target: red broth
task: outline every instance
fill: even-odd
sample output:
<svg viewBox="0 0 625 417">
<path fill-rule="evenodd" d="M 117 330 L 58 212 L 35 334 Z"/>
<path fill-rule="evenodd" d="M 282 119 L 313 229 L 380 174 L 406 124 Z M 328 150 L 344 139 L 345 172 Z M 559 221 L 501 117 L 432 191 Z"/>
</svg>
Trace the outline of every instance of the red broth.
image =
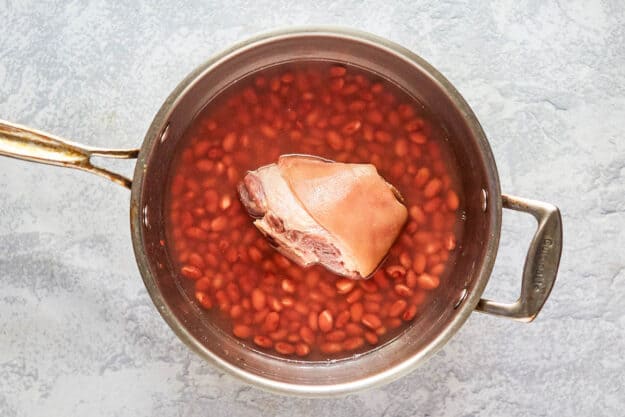
<svg viewBox="0 0 625 417">
<path fill-rule="evenodd" d="M 449 279 L 455 251 L 462 234 L 462 223 L 459 215 L 463 198 L 457 182 L 457 170 L 447 146 L 444 130 L 423 106 L 393 84 L 373 74 L 350 66 L 314 61 L 279 65 L 250 75 L 225 90 L 199 113 L 179 144 L 170 171 L 166 200 L 167 243 L 180 285 L 207 318 L 251 348 L 276 356 L 312 360 L 335 359 L 363 352 L 392 340 L 425 310 L 442 282 Z M 247 171 L 277 161 L 280 154 L 312 154 L 336 161 L 374 164 L 382 176 L 401 191 L 410 215 L 407 224 L 377 273 L 369 280 L 355 281 L 339 277 L 319 266 L 302 269 L 274 250 L 257 230 L 239 201 L 236 187 Z"/>
</svg>

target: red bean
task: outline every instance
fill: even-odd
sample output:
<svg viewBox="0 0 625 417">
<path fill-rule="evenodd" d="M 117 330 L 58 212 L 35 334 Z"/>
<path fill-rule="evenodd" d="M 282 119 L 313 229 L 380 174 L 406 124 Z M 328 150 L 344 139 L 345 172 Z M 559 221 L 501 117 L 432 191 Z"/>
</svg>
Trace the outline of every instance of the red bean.
<svg viewBox="0 0 625 417">
<path fill-rule="evenodd" d="M 402 319 L 405 321 L 410 321 L 415 317 L 417 310 L 417 306 L 413 304 L 412 304 L 404 311 L 402 315 Z"/>
<path fill-rule="evenodd" d="M 359 300 L 362 297 L 363 293 L 362 289 L 358 288 L 356 288 L 347 295 L 346 300 L 350 304 L 355 302 Z"/>
<path fill-rule="evenodd" d="M 350 314 L 352 321 L 356 322 L 360 322 L 361 319 L 364 313 L 364 308 L 363 304 L 358 302 L 359 303 L 355 303 L 350 306 Z"/>
<path fill-rule="evenodd" d="M 399 139 L 395 141 L 394 150 L 395 154 L 400 158 L 405 157 L 408 153 L 408 144 L 405 140 L 401 139 Z"/>
<path fill-rule="evenodd" d="M 238 303 L 240 299 L 240 292 L 239 288 L 235 283 L 231 282 L 232 283 L 227 284 L 226 289 L 229 299 L 232 303 Z"/>
<path fill-rule="evenodd" d="M 373 84 L 371 88 L 371 92 L 374 94 L 381 94 L 384 89 L 384 88 L 382 84 L 383 83 L 377 82 Z"/>
<path fill-rule="evenodd" d="M 295 78 L 293 74 L 290 72 L 285 72 L 280 78 L 280 80 L 284 83 L 289 84 L 293 82 Z"/>
<path fill-rule="evenodd" d="M 287 339 L 292 342 L 295 342 L 300 340 L 300 338 L 299 334 L 297 334 L 302 326 L 300 322 L 298 321 L 292 321 L 288 323 L 288 328 L 287 328 L 290 333 Z"/>
<path fill-rule="evenodd" d="M 223 195 L 220 201 L 220 208 L 224 211 L 231 207 L 232 201 L 232 197 L 231 199 L 230 195 Z"/>
<path fill-rule="evenodd" d="M 306 316 L 309 312 L 310 309 L 309 309 L 308 305 L 302 302 L 296 302 L 294 306 L 295 311 L 304 316 Z"/>
<path fill-rule="evenodd" d="M 338 342 L 342 341 L 346 338 L 346 334 L 345 331 L 339 330 L 335 330 L 326 334 L 325 338 L 327 341 L 334 342 Z"/>
<path fill-rule="evenodd" d="M 398 284 L 396 285 L 395 285 L 394 289 L 397 294 L 398 295 L 402 297 L 407 297 L 411 296 L 414 292 L 406 285 L 402 284 Z"/>
<path fill-rule="evenodd" d="M 191 239 L 206 240 L 208 239 L 208 234 L 203 230 L 197 227 L 191 227 L 186 229 L 185 230 L 185 235 Z"/>
<path fill-rule="evenodd" d="M 341 344 L 336 342 L 325 342 L 320 345 L 320 349 L 323 353 L 332 354 L 338 353 L 342 351 L 343 349 Z"/>
<path fill-rule="evenodd" d="M 202 275 L 202 271 L 198 268 L 196 266 L 186 265 L 181 268 L 181 273 L 184 277 L 195 280 L 199 279 Z"/>
<path fill-rule="evenodd" d="M 230 152 L 234 149 L 236 145 L 237 137 L 235 132 L 229 132 L 224 138 L 222 142 L 222 146 L 225 152 Z"/>
<path fill-rule="evenodd" d="M 407 269 L 411 268 L 413 260 L 407 252 L 402 252 L 399 257 L 400 264 L 405 268 L 403 269 Z"/>
<path fill-rule="evenodd" d="M 283 269 L 286 269 L 291 266 L 291 261 L 290 261 L 279 253 L 276 253 L 273 258 L 277 266 Z"/>
<path fill-rule="evenodd" d="M 378 125 L 382 123 L 384 119 L 384 117 L 380 111 L 375 109 L 368 112 L 367 116 L 367 120 L 371 123 L 375 125 Z"/>
<path fill-rule="evenodd" d="M 438 287 L 439 285 L 439 278 L 435 276 L 428 274 L 424 273 L 419 276 L 417 282 L 418 286 L 426 290 L 432 290 Z"/>
<path fill-rule="evenodd" d="M 289 343 L 283 342 L 277 342 L 274 347 L 277 352 L 284 355 L 290 355 L 294 353 L 295 351 L 295 346 Z"/>
<path fill-rule="evenodd" d="M 200 159 L 202 160 L 198 160 L 195 164 L 196 169 L 201 172 L 208 173 L 212 171 L 215 166 L 215 164 L 212 160 L 208 159 Z"/>
<path fill-rule="evenodd" d="M 279 325 L 280 320 L 280 316 L 278 312 L 272 311 L 267 314 L 265 318 L 263 327 L 267 332 L 271 332 L 276 331 Z"/>
<path fill-rule="evenodd" d="M 377 285 L 378 289 L 380 290 L 384 290 L 390 287 L 390 283 L 389 281 L 386 277 L 383 271 L 379 270 L 374 274 L 373 278 L 372 278 Z M 372 295 L 370 294 L 365 294 L 365 297 Z M 379 295 L 381 293 L 375 293 Z"/>
<path fill-rule="evenodd" d="M 258 335 L 253 338 L 254 343 L 260 347 L 265 348 L 271 348 L 273 345 L 273 341 L 269 338 L 265 336 L 259 335 Z"/>
<path fill-rule="evenodd" d="M 310 328 L 314 331 L 317 331 L 319 327 L 318 323 L 318 314 L 313 311 L 311 311 L 308 316 L 308 324 Z"/>
<path fill-rule="evenodd" d="M 315 339 L 315 335 L 313 331 L 308 327 L 306 326 L 302 326 L 301 328 L 300 326 L 299 334 L 302 340 L 305 342 L 310 345 L 314 343 Z"/>
<path fill-rule="evenodd" d="M 222 288 L 225 282 L 223 275 L 224 274 L 217 274 L 213 277 L 212 281 L 212 285 L 215 290 Z"/>
<path fill-rule="evenodd" d="M 296 355 L 302 357 L 307 356 L 310 352 L 310 348 L 307 344 L 303 343 L 298 343 L 295 348 Z"/>
<path fill-rule="evenodd" d="M 312 125 L 316 124 L 320 116 L 320 112 L 316 110 L 314 110 L 307 114 L 306 118 L 305 116 L 305 121 L 308 126 L 312 126 Z"/>
<path fill-rule="evenodd" d="M 363 328 L 360 324 L 352 323 L 351 322 L 346 324 L 345 329 L 346 334 L 350 336 L 357 336 L 362 335 L 364 331 Z"/>
<path fill-rule="evenodd" d="M 400 265 L 392 265 L 386 268 L 386 273 L 391 277 L 394 279 L 399 279 L 404 277 L 406 273 L 406 268 Z"/>
<path fill-rule="evenodd" d="M 306 285 L 310 288 L 314 288 L 317 284 L 318 283 L 320 278 L 320 274 L 316 271 L 312 270 L 314 271 L 310 271 L 306 274 L 305 279 Z"/>
<path fill-rule="evenodd" d="M 212 220 L 211 225 L 211 230 L 217 232 L 219 232 L 225 230 L 227 226 L 227 218 L 224 216 L 219 216 Z"/>
<path fill-rule="evenodd" d="M 269 310 L 267 309 L 263 309 L 255 312 L 252 319 L 254 324 L 259 324 L 263 323 L 265 319 L 269 312 Z"/>
<path fill-rule="evenodd" d="M 344 146 L 344 142 L 343 139 L 336 131 L 330 130 L 327 134 L 327 142 L 330 147 L 331 148 L 336 151 L 338 151 L 342 150 Z"/>
<path fill-rule="evenodd" d="M 324 332 L 329 332 L 333 327 L 333 317 L 331 312 L 327 310 L 323 310 L 319 315 L 318 317 L 318 321 L 319 329 Z"/>
<path fill-rule="evenodd" d="M 416 118 L 409 121 L 405 124 L 404 129 L 408 132 L 413 132 L 422 128 L 424 124 L 423 120 L 419 118 Z"/>
<path fill-rule="evenodd" d="M 414 181 L 415 186 L 419 188 L 425 186 L 425 185 L 428 181 L 431 175 L 430 172 L 429 168 L 425 167 L 423 167 L 418 170 L 416 175 Z"/>
<path fill-rule="evenodd" d="M 375 329 L 381 326 L 381 321 L 379 317 L 374 314 L 366 314 L 362 316 L 361 320 L 362 324 L 371 329 Z"/>
<path fill-rule="evenodd" d="M 423 132 L 411 132 L 409 135 L 410 140 L 414 143 L 421 145 L 426 143 L 427 142 L 427 138 Z"/>
<path fill-rule="evenodd" d="M 360 286 L 364 291 L 369 293 L 373 293 L 378 291 L 378 287 L 376 283 L 374 281 L 370 280 L 360 280 L 358 282 Z"/>
<path fill-rule="evenodd" d="M 398 112 L 394 111 L 390 111 L 387 116 L 388 123 L 395 128 L 396 128 L 401 125 L 401 120 L 399 115 Z"/>
<path fill-rule="evenodd" d="M 268 299 L 268 304 L 271 310 L 278 312 L 282 311 L 283 307 L 282 303 L 277 299 L 277 298 L 273 297 L 269 300 Z"/>
<path fill-rule="evenodd" d="M 238 324 L 233 327 L 233 334 L 237 337 L 242 339 L 246 339 L 250 337 L 252 333 L 252 329 L 248 326 L 240 324 Z"/>
<path fill-rule="evenodd" d="M 344 114 L 337 114 L 331 117 L 330 116 L 329 122 L 330 126 L 336 127 L 344 124 L 346 120 L 346 115 Z"/>
<path fill-rule="evenodd" d="M 288 331 L 285 329 L 279 329 L 279 330 L 269 333 L 269 337 L 273 340 L 276 341 L 280 341 L 285 339 L 288 335 Z"/>
<path fill-rule="evenodd" d="M 424 212 L 420 207 L 415 205 L 410 207 L 409 212 L 410 216 L 415 220 L 417 224 L 424 224 L 426 220 L 426 216 Z"/>
<path fill-rule="evenodd" d="M 251 295 L 252 305 L 256 310 L 261 310 L 265 307 L 266 303 L 266 298 L 265 293 L 261 290 L 257 288 L 253 290 Z"/>
<path fill-rule="evenodd" d="M 350 122 L 349 122 L 342 127 L 341 132 L 346 135 L 351 135 L 358 131 L 361 128 L 362 124 L 360 120 L 354 120 Z"/>
<path fill-rule="evenodd" d="M 199 278 L 195 283 L 195 290 L 197 291 L 206 292 L 210 289 L 211 285 L 211 280 L 207 278 Z"/>
<path fill-rule="evenodd" d="M 205 141 L 201 141 L 196 144 L 193 149 L 194 153 L 194 155 L 198 158 L 200 158 L 205 155 L 208 150 L 211 146 L 212 145 L 210 141 L 206 140 Z"/>
<path fill-rule="evenodd" d="M 439 178 L 434 178 L 427 183 L 424 189 L 424 196 L 427 198 L 431 198 L 438 194 L 440 191 L 442 187 L 442 183 Z"/>
<path fill-rule="evenodd" d="M 340 294 L 346 294 L 350 292 L 354 287 L 356 283 L 354 280 L 343 278 L 336 280 L 335 284 L 337 288 L 337 292 Z"/>
<path fill-rule="evenodd" d="M 434 276 L 439 276 L 444 272 L 445 268 L 445 264 L 444 263 L 441 263 L 437 264 L 430 269 L 430 274 Z"/>
<path fill-rule="evenodd" d="M 387 143 L 391 142 L 392 138 L 392 137 L 388 132 L 380 130 L 377 130 L 374 135 L 375 138 L 378 142 L 383 143 Z"/>
<path fill-rule="evenodd" d="M 291 297 L 282 297 L 280 301 L 283 306 L 286 307 L 293 307 L 295 304 L 295 300 Z"/>
<path fill-rule="evenodd" d="M 278 78 L 272 78 L 270 82 L 270 89 L 275 92 L 276 90 L 277 92 L 280 88 L 280 79 Z"/>
<path fill-rule="evenodd" d="M 211 309 L 213 305 L 211 300 L 208 294 L 204 292 L 198 291 L 196 291 L 195 296 L 196 299 L 201 306 L 206 309 Z"/>
<path fill-rule="evenodd" d="M 266 138 L 271 139 L 275 139 L 277 135 L 277 131 L 273 128 L 267 124 L 261 124 L 259 128 L 261 132 Z"/>
<path fill-rule="evenodd" d="M 336 295 L 336 291 L 328 282 L 322 281 L 317 285 L 322 292 L 327 298 L 332 298 Z"/>
<path fill-rule="evenodd" d="M 341 77 L 345 75 L 347 71 L 345 67 L 337 65 L 335 65 L 330 68 L 330 76 L 335 77 Z"/>
<path fill-rule="evenodd" d="M 337 316 L 334 325 L 335 328 L 339 329 L 344 327 L 350 319 L 351 317 L 349 310 L 342 310 Z"/>
<path fill-rule="evenodd" d="M 230 318 L 234 320 L 238 319 L 239 318 L 244 314 L 244 310 L 242 306 L 240 305 L 233 305 L 230 309 Z"/>
<path fill-rule="evenodd" d="M 457 194 L 453 190 L 449 190 L 447 194 L 446 201 L 447 206 L 449 210 L 454 211 L 458 209 L 459 205 L 459 199 Z"/>
<path fill-rule="evenodd" d="M 187 259 L 187 262 L 193 266 L 197 267 L 199 269 L 203 269 L 205 265 L 203 258 L 198 254 L 196 253 L 190 253 Z"/>
<path fill-rule="evenodd" d="M 406 276 L 406 285 L 408 288 L 413 289 L 416 287 L 418 278 L 417 273 L 413 270 L 409 270 Z"/>
<path fill-rule="evenodd" d="M 341 94 L 345 96 L 351 95 L 358 91 L 358 85 L 354 84 L 346 84 L 344 88 L 341 90 Z"/>
<path fill-rule="evenodd" d="M 372 345 L 376 345 L 378 343 L 379 339 L 375 332 L 367 331 L 364 335 L 365 339 L 368 343 Z"/>
<path fill-rule="evenodd" d="M 256 87 L 260 89 L 264 88 L 267 84 L 267 79 L 263 76 L 260 75 L 256 77 L 254 83 Z"/>
<path fill-rule="evenodd" d="M 291 294 L 295 293 L 296 289 L 296 287 L 292 280 L 287 279 L 283 279 L 281 283 L 281 286 L 282 290 L 290 294 Z"/>
<path fill-rule="evenodd" d="M 260 262 L 262 259 L 262 252 L 258 249 L 253 246 L 248 249 L 248 253 L 251 260 L 256 263 Z"/>
<path fill-rule="evenodd" d="M 368 301 L 363 304 L 364 308 L 365 311 L 369 313 L 379 313 L 381 309 L 380 303 Z"/>
<path fill-rule="evenodd" d="M 363 296 L 364 300 L 370 302 L 376 302 L 378 303 L 382 301 L 383 299 L 383 297 L 381 293 L 368 293 Z"/>
<path fill-rule="evenodd" d="M 449 251 L 451 251 L 455 249 L 456 247 L 456 239 L 454 235 L 452 234 L 450 234 L 445 238 L 444 243 L 444 247 Z"/>
<path fill-rule="evenodd" d="M 392 317 L 399 317 L 407 307 L 407 303 L 406 301 L 402 299 L 397 299 L 391 306 L 389 310 L 389 316 Z"/>
<path fill-rule="evenodd" d="M 204 255 L 204 259 L 209 266 L 214 268 L 218 266 L 219 262 L 217 258 L 214 254 L 210 253 L 208 253 Z"/>
<path fill-rule="evenodd" d="M 397 110 L 400 116 L 404 119 L 409 119 L 413 117 L 414 115 L 414 110 L 410 105 L 406 104 L 400 104 L 397 108 Z"/>
<path fill-rule="evenodd" d="M 352 337 L 350 338 L 345 340 L 342 345 L 342 348 L 349 351 L 354 350 L 361 348 L 364 344 L 364 339 L 361 337 Z"/>
<path fill-rule="evenodd" d="M 389 328 L 391 329 L 395 329 L 399 328 L 402 324 L 402 320 L 400 318 L 396 317 L 397 318 L 390 318 L 387 323 Z"/>
</svg>

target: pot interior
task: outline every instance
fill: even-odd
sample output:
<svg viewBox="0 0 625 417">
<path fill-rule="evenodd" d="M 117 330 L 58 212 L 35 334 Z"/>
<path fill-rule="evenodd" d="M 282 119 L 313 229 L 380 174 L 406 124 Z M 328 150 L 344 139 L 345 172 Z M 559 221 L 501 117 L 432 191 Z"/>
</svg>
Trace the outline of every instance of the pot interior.
<svg viewBox="0 0 625 417">
<path fill-rule="evenodd" d="M 133 240 L 138 261 L 146 286 L 159 310 L 178 336 L 200 354 L 250 381 L 271 389 L 304 394 L 317 394 L 346 392 L 390 379 L 408 371 L 443 344 L 461 325 L 477 303 L 491 271 L 499 235 L 500 211 L 498 178 L 491 152 L 474 115 L 452 86 L 424 61 L 399 47 L 368 36 L 336 32 L 307 31 L 263 37 L 225 52 L 190 75 L 169 98 L 157 116 L 145 140 L 135 176 L 132 210 Z M 170 163 L 178 142 L 194 118 L 209 101 L 237 80 L 262 68 L 297 60 L 325 60 L 344 63 L 363 68 L 390 80 L 427 107 L 439 120 L 446 130 L 449 143 L 460 170 L 465 199 L 464 239 L 458 248 L 450 279 L 442 283 L 434 300 L 406 331 L 392 342 L 352 358 L 334 361 L 314 362 L 281 359 L 251 350 L 207 320 L 176 283 L 171 261 L 164 245 L 163 197 Z"/>
</svg>

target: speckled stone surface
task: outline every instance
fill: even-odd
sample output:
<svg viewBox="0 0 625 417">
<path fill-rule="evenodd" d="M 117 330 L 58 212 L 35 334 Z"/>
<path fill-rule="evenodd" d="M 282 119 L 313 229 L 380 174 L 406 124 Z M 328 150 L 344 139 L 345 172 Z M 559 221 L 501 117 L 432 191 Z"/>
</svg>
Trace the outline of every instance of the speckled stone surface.
<svg viewBox="0 0 625 417">
<path fill-rule="evenodd" d="M 490 139 L 505 192 L 559 204 L 565 224 L 565 243 L 559 280 L 540 317 L 530 326 L 475 313 L 446 347 L 418 370 L 390 385 L 337 399 L 301 399 L 276 396 L 245 385 L 200 360 L 175 337 L 150 302 L 134 261 L 128 225 L 129 192 L 116 185 L 81 172 L 0 158 L 0 416 L 326 416 L 619 416 L 625 407 L 625 231 L 625 4 L 621 1 L 416 1 L 380 2 L 351 0 L 303 2 L 270 1 L 126 2 L 71 1 L 53 2 L 0 0 L 0 117 L 88 144 L 109 147 L 138 146 L 156 110 L 181 78 L 217 50 L 260 31 L 297 24 L 337 24 L 371 31 L 408 47 L 434 64 L 455 84 L 474 109 Z M 505 212 L 500 253 L 486 296 L 504 300 L 514 300 L 520 286 L 520 273 L 534 223 L 527 215 Z M 124 161 L 108 165 L 130 174 L 133 163 Z"/>
</svg>

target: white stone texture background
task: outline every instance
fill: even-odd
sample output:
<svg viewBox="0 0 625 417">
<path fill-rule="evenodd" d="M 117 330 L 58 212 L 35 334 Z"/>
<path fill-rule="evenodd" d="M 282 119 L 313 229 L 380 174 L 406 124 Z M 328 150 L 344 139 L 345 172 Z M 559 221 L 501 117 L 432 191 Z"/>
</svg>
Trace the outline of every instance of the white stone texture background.
<svg viewBox="0 0 625 417">
<path fill-rule="evenodd" d="M 560 416 L 620 416 L 625 408 L 625 12 L 622 0 L 436 1 L 266 1 L 58 1 L 0 0 L 0 117 L 90 145 L 116 148 L 137 146 L 163 100 L 187 73 L 217 51 L 259 32 L 292 25 L 331 24 L 366 30 L 401 44 L 427 59 L 455 84 L 477 114 L 492 144 L 504 192 L 555 203 L 563 212 L 565 243 L 558 281 L 538 320 L 528 325 L 476 313 L 440 352 L 411 374 L 388 385 L 341 398 L 313 399 L 282 397 L 253 388 L 203 362 L 180 342 L 154 309 L 141 280 L 132 252 L 128 216 L 129 193 L 119 186 L 89 174 L 0 157 L 0 416 L 326 416 Z M 529 216 L 505 211 L 500 250 L 486 296 L 511 301 L 518 295 L 522 266 L 535 223 Z M 108 165 L 130 175 L 132 161 L 119 161 Z"/>
</svg>

